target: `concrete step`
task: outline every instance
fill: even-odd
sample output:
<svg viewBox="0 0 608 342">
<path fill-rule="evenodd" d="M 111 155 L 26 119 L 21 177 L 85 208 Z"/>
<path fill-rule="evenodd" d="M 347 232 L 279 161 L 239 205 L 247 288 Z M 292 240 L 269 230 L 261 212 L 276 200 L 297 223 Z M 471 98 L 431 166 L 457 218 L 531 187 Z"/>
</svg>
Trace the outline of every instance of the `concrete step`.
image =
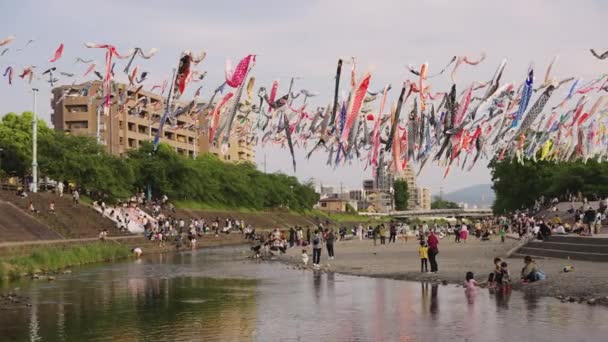
<svg viewBox="0 0 608 342">
<path fill-rule="evenodd" d="M 604 245 L 608 246 L 608 237 L 591 237 L 569 236 L 556 235 L 552 235 L 546 238 L 546 242 L 570 243 L 590 244 L 597 245 Z"/>
<path fill-rule="evenodd" d="M 542 242 L 538 241 L 532 241 L 525 245 L 525 247 L 542 249 L 546 249 L 568 251 L 586 253 L 604 253 L 608 254 L 608 245 L 594 244 L 592 239 L 590 240 L 585 240 L 589 243 L 574 243 L 556 242 L 546 241 Z"/>
<path fill-rule="evenodd" d="M 583 260 L 587 261 L 608 262 L 608 253 L 595 253 L 577 252 L 571 251 L 557 250 L 545 248 L 536 248 L 523 246 L 525 247 L 520 248 L 514 256 L 517 257 L 522 257 L 528 255 L 535 257 L 546 257 L 564 259 Z"/>
</svg>

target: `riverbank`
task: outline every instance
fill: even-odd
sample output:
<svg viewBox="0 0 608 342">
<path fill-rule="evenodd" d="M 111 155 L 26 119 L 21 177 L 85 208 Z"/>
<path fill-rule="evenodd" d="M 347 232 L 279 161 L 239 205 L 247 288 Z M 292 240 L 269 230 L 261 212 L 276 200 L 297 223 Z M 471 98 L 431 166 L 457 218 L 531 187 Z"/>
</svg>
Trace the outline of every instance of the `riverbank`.
<svg viewBox="0 0 608 342">
<path fill-rule="evenodd" d="M 30 243 L 24 242 L 0 244 L 0 281 L 12 281 L 24 277 L 30 277 L 39 278 L 44 276 L 52 280 L 54 275 L 66 272 L 71 267 L 100 262 L 110 262 L 133 257 L 131 250 L 136 247 L 140 247 L 145 255 L 152 254 L 177 251 L 175 245 L 167 242 L 163 247 L 140 236 L 126 236 L 120 237 L 108 238 L 105 242 L 101 242 L 97 239 L 80 239 L 37 241 Z M 211 233 L 197 241 L 197 249 L 203 248 L 246 244 L 242 234 L 221 234 L 217 237 Z M 182 251 L 188 247 L 182 247 Z"/>
<path fill-rule="evenodd" d="M 523 266 L 523 260 L 516 258 L 505 258 L 508 253 L 520 243 L 516 240 L 508 239 L 503 244 L 499 240 L 489 241 L 482 241 L 472 238 L 466 243 L 454 243 L 451 238 L 447 237 L 440 241 L 438 258 L 439 270 L 437 274 L 421 273 L 417 240 L 410 239 L 406 244 L 402 241 L 384 246 L 373 246 L 373 240 L 353 240 L 335 243 L 335 260 L 328 260 L 327 251 L 323 248 L 321 260 L 322 270 L 328 272 L 334 272 L 352 275 L 387 278 L 401 280 L 463 284 L 466 272 L 473 271 L 478 282 L 485 282 L 489 273 L 493 270 L 493 258 L 500 257 L 507 262 L 513 279 L 512 289 L 524 291 L 528 295 L 551 296 L 566 301 L 574 301 L 608 305 L 608 289 L 605 285 L 608 278 L 608 269 L 600 263 L 555 259 L 538 259 L 537 264 L 548 275 L 546 280 L 529 284 L 522 284 L 518 281 L 520 271 Z M 301 248 L 292 248 L 278 260 L 294 265 L 301 265 Z M 560 271 L 566 265 L 574 266 L 575 271 L 567 273 Z M 311 258 L 312 251 L 308 247 L 308 252 Z"/>
</svg>

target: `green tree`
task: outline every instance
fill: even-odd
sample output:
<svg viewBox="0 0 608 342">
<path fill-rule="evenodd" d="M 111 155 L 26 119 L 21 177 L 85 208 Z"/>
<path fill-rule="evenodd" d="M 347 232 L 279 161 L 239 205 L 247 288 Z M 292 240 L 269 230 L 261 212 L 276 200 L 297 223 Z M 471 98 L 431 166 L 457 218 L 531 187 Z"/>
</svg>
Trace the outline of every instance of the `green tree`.
<svg viewBox="0 0 608 342">
<path fill-rule="evenodd" d="M 395 180 L 393 187 L 394 191 L 394 202 L 396 210 L 406 210 L 408 206 L 409 195 L 407 181 L 400 179 Z"/>
<path fill-rule="evenodd" d="M 298 211 L 310 210 L 319 198 L 311 182 L 301 183 L 294 177 L 279 173 L 267 174 L 257 170 L 252 163 L 231 164 L 223 162 L 211 154 L 204 154 L 193 159 L 182 156 L 168 145 L 160 144 L 156 152 L 151 143 L 142 143 L 139 149 L 129 151 L 124 159 L 110 154 L 91 137 L 75 136 L 50 129 L 40 121 L 38 158 L 41 177 L 48 176 L 55 180 L 73 182 L 86 191 L 105 194 L 111 198 L 129 198 L 135 191 L 150 188 L 155 198 L 165 194 L 174 200 L 188 200 L 207 204 L 211 206 L 240 207 L 259 209 L 283 207 Z M 3 150 L 1 157 L 3 173 L 24 177 L 29 173 L 31 162 L 31 113 L 20 114 L 8 113 L 0 123 L 0 146 Z"/>
<path fill-rule="evenodd" d="M 26 177 L 31 170 L 32 156 L 32 124 L 33 114 L 30 112 L 24 112 L 20 115 L 11 112 L 3 116 L 0 122 L 0 147 L 3 151 L 0 155 L 1 161 L 0 165 L 5 174 L 13 176 Z M 38 120 L 38 135 L 40 142 L 54 133 L 43 120 Z"/>
<path fill-rule="evenodd" d="M 456 209 L 460 208 L 458 204 L 454 202 L 445 200 L 441 199 L 443 198 L 435 197 L 432 202 L 431 205 L 431 209 Z"/>
<path fill-rule="evenodd" d="M 599 162 L 595 160 L 562 162 L 558 163 L 546 161 L 538 161 L 526 160 L 522 163 L 509 160 L 498 161 L 494 160 L 489 163 L 492 174 L 493 188 L 496 194 L 496 198 L 492 210 L 497 213 L 503 213 L 525 208 L 531 207 L 538 198 L 543 196 L 547 198 L 563 196 L 569 194 L 576 195 L 580 192 L 584 197 L 591 199 L 608 196 L 608 164 Z"/>
</svg>

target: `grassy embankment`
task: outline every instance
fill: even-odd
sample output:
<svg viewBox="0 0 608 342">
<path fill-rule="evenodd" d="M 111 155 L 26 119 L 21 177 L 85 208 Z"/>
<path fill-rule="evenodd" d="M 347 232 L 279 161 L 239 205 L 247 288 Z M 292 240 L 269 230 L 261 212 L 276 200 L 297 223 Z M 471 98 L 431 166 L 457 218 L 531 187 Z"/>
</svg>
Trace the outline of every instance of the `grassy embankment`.
<svg viewBox="0 0 608 342">
<path fill-rule="evenodd" d="M 88 244 L 67 246 L 66 247 L 48 246 L 33 247 L 33 250 L 29 254 L 12 256 L 0 258 L 0 280 L 15 280 L 23 276 L 44 273 L 54 273 L 71 266 L 83 265 L 83 264 L 108 261 L 113 261 L 129 257 L 131 254 L 130 250 L 125 245 L 117 243 L 108 243 L 96 242 Z"/>
<path fill-rule="evenodd" d="M 283 212 L 295 215 L 299 215 L 310 219 L 314 219 L 318 218 L 324 221 L 326 219 L 335 224 L 358 223 L 364 223 L 369 222 L 372 224 L 376 224 L 388 222 L 392 219 L 386 216 L 365 216 L 354 213 L 329 213 L 312 209 L 314 210 L 297 211 L 286 210 Z M 175 204 L 176 208 L 188 210 L 211 211 L 219 211 L 237 213 L 258 214 L 262 215 L 267 214 L 271 214 L 272 210 L 267 211 L 248 208 L 237 208 L 220 205 L 212 205 L 195 201 L 176 201 Z"/>
</svg>

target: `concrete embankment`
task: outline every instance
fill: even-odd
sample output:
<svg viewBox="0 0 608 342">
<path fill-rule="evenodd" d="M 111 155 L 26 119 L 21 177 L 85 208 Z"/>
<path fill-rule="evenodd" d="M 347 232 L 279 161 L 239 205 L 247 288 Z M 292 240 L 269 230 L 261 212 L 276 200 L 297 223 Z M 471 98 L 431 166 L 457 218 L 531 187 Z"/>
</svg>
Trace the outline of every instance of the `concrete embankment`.
<svg viewBox="0 0 608 342">
<path fill-rule="evenodd" d="M 103 242 L 95 238 L 85 239 L 50 240 L 44 241 L 0 243 L 0 280 L 14 280 L 22 277 L 46 275 L 64 272 L 69 267 L 98 262 L 111 262 L 122 259 L 133 257 L 131 251 L 135 247 L 141 248 L 145 254 L 172 252 L 189 248 L 183 245 L 179 250 L 174 243 L 166 242 L 163 246 L 139 236 L 125 236 L 123 237 L 112 237 Z M 201 248 L 247 244 L 242 234 L 222 234 L 217 236 L 209 234 L 198 239 L 196 247 Z"/>
</svg>

